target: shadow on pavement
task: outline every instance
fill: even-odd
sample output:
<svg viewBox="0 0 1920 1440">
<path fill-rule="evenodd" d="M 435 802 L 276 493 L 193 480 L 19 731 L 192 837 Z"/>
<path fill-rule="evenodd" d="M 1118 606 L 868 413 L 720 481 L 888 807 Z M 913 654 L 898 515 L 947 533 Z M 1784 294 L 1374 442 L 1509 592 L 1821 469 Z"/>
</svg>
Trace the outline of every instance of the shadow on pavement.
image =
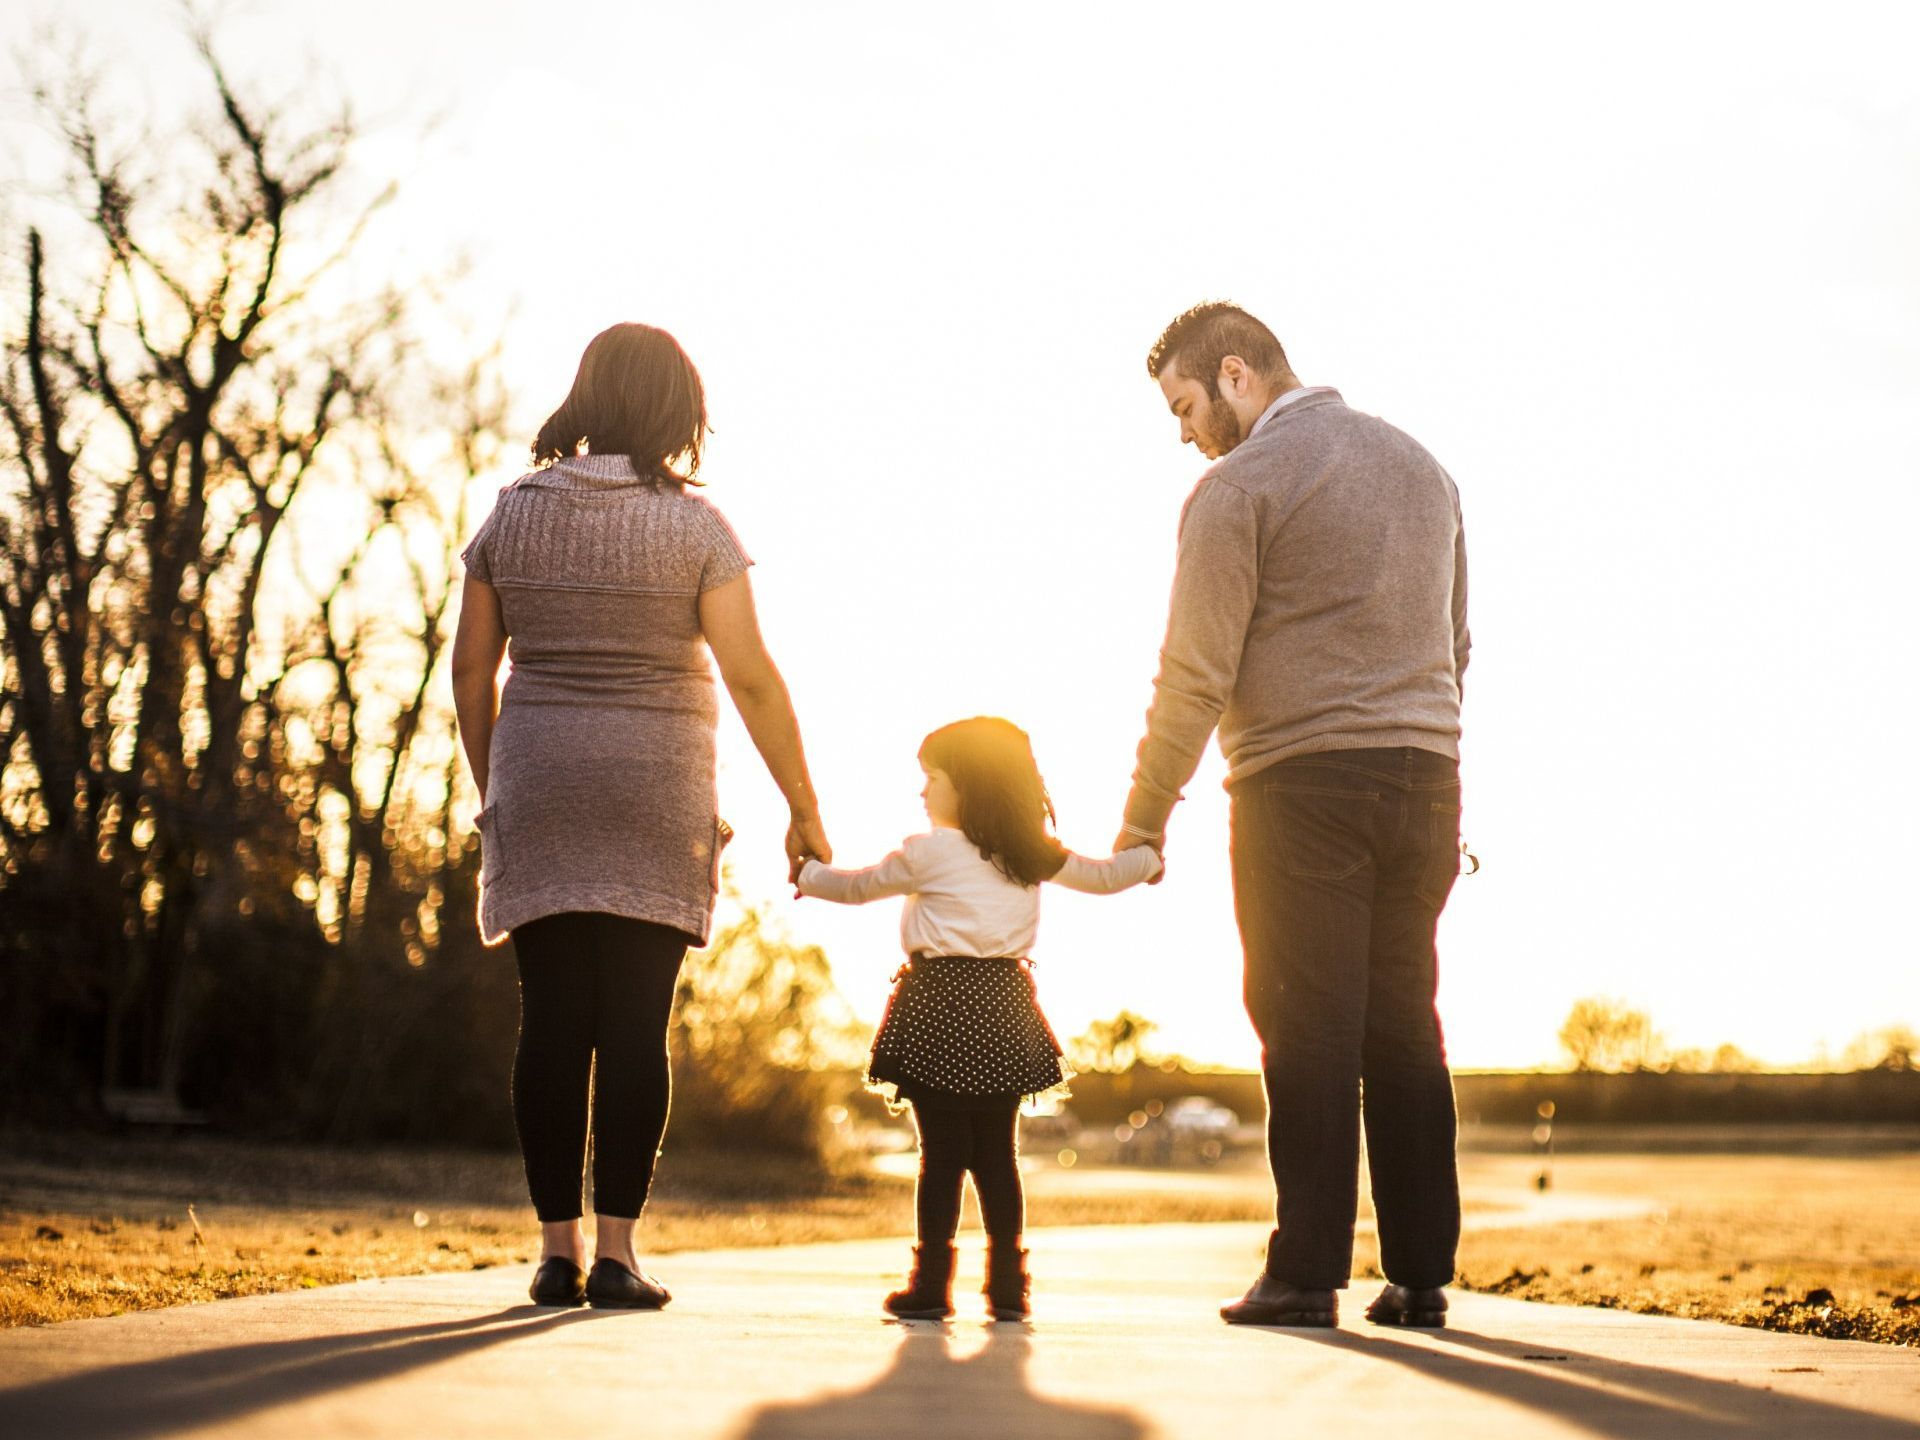
<svg viewBox="0 0 1920 1440">
<path fill-rule="evenodd" d="M 1274 1328 L 1262 1331 L 1276 1337 L 1297 1338 L 1406 1366 L 1439 1382 L 1473 1389 L 1491 1397 L 1526 1406 L 1598 1436 L 1630 1440 L 1656 1440 L 1660 1437 L 1773 1436 L 1914 1440 L 1913 1424 L 1823 1401 L 1784 1394 L 1765 1388 L 1540 1344 L 1501 1339 L 1452 1328 L 1422 1332 L 1434 1345 L 1412 1342 L 1384 1332 Z"/>
<path fill-rule="evenodd" d="M 847 1440 L 851 1437 L 898 1435 L 925 1440 L 979 1440 L 985 1436 L 1043 1436 L 1050 1440 L 1145 1440 L 1148 1427 L 1126 1410 L 1051 1400 L 1033 1393 L 1026 1378 L 1034 1339 L 1026 1327 L 998 1324 L 988 1327 L 986 1344 L 977 1352 L 959 1359 L 951 1353 L 949 1325 L 907 1326 L 889 1369 L 865 1389 L 811 1400 L 766 1406 L 754 1414 L 740 1433 L 742 1440 Z"/>
<path fill-rule="evenodd" d="M 105 1367 L 0 1392 L 0 1434 L 24 1436 L 95 1437 L 156 1437 L 229 1421 L 329 1391 L 350 1388 L 596 1316 L 590 1309 L 558 1310 L 526 1304 L 483 1316 L 344 1334 L 223 1346 Z"/>
</svg>

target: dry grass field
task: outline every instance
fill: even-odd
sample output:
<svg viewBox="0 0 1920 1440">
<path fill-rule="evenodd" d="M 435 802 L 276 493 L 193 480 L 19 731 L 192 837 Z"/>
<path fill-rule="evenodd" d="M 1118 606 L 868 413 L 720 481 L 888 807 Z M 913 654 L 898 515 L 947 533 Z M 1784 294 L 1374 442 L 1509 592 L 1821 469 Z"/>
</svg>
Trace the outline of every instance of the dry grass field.
<svg viewBox="0 0 1920 1440">
<path fill-rule="evenodd" d="M 513 1155 L 321 1150 L 220 1140 L 104 1139 L 14 1135 L 0 1146 L 0 1325 L 27 1324 L 394 1274 L 476 1269 L 534 1258 L 537 1239 Z M 1895 1343 L 1920 1343 L 1920 1153 L 1563 1154 L 1549 1199 L 1567 1210 L 1617 1208 L 1614 1219 L 1555 1219 L 1541 1208 L 1531 1156 L 1468 1152 L 1461 1157 L 1469 1223 L 1459 1266 L 1464 1286 L 1548 1301 L 1602 1305 Z M 903 1234 L 911 1227 L 910 1182 L 903 1173 L 807 1173 L 784 1164 L 669 1150 L 642 1231 L 647 1252 Z M 1203 1170 L 1063 1166 L 1037 1156 L 1029 1171 L 1029 1212 L 1032 1225 L 1261 1220 L 1272 1212 L 1258 1155 Z M 1370 1274 L 1376 1254 L 1364 1226 L 1355 1263 Z"/>
<path fill-rule="evenodd" d="M 1562 1156 L 1555 1165 L 1555 1188 L 1564 1193 L 1645 1200 L 1654 1207 L 1644 1218 L 1558 1225 L 1534 1230 L 1468 1229 L 1459 1257 L 1460 1282 L 1470 1288 L 1530 1298 L 1718 1320 L 1841 1338 L 1920 1345 L 1920 1153 L 1596 1154 Z M 1463 1170 L 1484 1193 L 1524 1188 L 1539 1166 L 1528 1157 L 1463 1156 Z"/>
<path fill-rule="evenodd" d="M 536 1258 L 539 1238 L 516 1155 L 489 1153 L 323 1149 L 212 1139 L 54 1137 L 12 1135 L 0 1142 L 0 1326 L 29 1324 L 390 1275 L 484 1268 Z M 670 1151 L 648 1208 L 642 1244 L 650 1251 L 855 1238 L 898 1229 L 910 1203 L 910 1185 L 881 1177 L 813 1174 L 784 1163 L 682 1155 Z"/>
</svg>

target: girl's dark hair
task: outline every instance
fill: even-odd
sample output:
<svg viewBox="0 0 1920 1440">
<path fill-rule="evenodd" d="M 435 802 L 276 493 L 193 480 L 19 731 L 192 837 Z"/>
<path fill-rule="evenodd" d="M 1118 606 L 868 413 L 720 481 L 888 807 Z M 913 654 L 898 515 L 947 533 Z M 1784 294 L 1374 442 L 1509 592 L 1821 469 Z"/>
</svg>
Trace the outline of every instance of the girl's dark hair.
<svg viewBox="0 0 1920 1440">
<path fill-rule="evenodd" d="M 541 427 L 531 450 L 536 464 L 574 456 L 584 442 L 590 454 L 627 454 L 637 475 L 680 484 L 695 483 L 708 424 L 702 383 L 696 368 L 675 339 L 663 329 L 636 323 L 619 323 L 603 331 L 587 345 L 569 395 Z"/>
<path fill-rule="evenodd" d="M 1051 832 L 1055 812 L 1025 732 L 1003 718 L 979 717 L 948 724 L 925 737 L 918 756 L 924 766 L 945 772 L 958 793 L 961 830 L 987 860 L 1020 885 L 1033 886 L 1059 872 L 1068 853 Z"/>
</svg>

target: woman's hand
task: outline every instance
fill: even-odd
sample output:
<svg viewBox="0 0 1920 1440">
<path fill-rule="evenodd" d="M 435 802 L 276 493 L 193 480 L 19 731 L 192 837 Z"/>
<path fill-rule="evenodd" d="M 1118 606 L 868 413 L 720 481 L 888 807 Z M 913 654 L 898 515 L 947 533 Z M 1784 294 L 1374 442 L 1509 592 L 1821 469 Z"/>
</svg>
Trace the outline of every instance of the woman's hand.
<svg viewBox="0 0 1920 1440">
<path fill-rule="evenodd" d="M 790 868 L 789 881 L 797 883 L 801 868 L 808 859 L 816 859 L 829 864 L 832 858 L 832 848 L 818 814 L 805 814 L 794 812 L 784 841 Z"/>
</svg>

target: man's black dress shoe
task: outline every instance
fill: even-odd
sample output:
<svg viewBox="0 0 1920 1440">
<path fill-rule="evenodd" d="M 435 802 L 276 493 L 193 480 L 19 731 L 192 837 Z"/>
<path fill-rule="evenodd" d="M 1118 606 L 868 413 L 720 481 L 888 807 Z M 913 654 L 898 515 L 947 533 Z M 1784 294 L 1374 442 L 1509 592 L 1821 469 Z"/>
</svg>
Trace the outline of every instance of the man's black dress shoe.
<svg viewBox="0 0 1920 1440">
<path fill-rule="evenodd" d="M 529 1292 L 534 1305 L 578 1307 L 585 1302 L 587 1278 L 585 1272 L 572 1261 L 559 1256 L 543 1259 L 536 1271 Z"/>
<path fill-rule="evenodd" d="M 669 1291 L 652 1277 L 636 1273 L 617 1261 L 602 1257 L 595 1262 L 586 1280 L 585 1291 L 587 1300 L 597 1308 L 661 1309 L 671 1298 Z"/>
<path fill-rule="evenodd" d="M 1335 1292 L 1329 1289 L 1303 1289 L 1277 1279 L 1263 1272 L 1241 1300 L 1224 1305 L 1220 1312 L 1223 1319 L 1232 1324 L 1307 1327 L 1333 1327 L 1337 1318 L 1337 1300 Z"/>
<path fill-rule="evenodd" d="M 1427 1328 L 1443 1328 L 1446 1324 L 1448 1301 L 1443 1289 L 1434 1288 L 1414 1288 L 1389 1284 L 1366 1310 L 1366 1318 L 1374 1324 Z"/>
</svg>

